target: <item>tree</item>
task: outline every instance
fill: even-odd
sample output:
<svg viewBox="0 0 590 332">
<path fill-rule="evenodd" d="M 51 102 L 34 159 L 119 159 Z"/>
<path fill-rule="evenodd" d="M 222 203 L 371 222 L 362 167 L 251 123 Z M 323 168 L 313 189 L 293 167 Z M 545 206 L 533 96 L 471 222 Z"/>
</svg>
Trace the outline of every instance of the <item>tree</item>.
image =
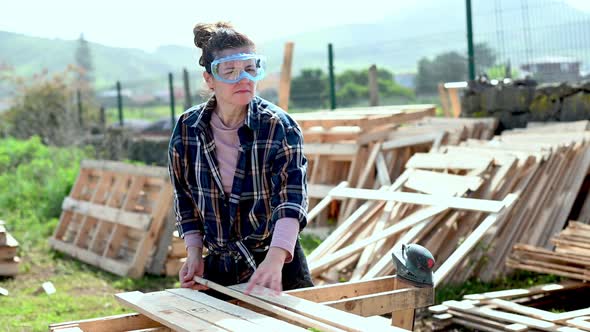
<svg viewBox="0 0 590 332">
<path fill-rule="evenodd" d="M 84 34 L 81 34 L 78 40 L 78 45 L 75 54 L 75 60 L 80 72 L 78 75 L 78 83 L 82 88 L 86 89 L 90 89 L 94 80 L 93 73 L 93 67 L 92 58 L 90 50 L 88 43 L 84 38 Z"/>
<path fill-rule="evenodd" d="M 485 72 L 496 64 L 497 57 L 495 51 L 486 43 L 476 43 L 474 46 L 474 53 L 476 68 L 476 72 L 477 74 Z"/>
<path fill-rule="evenodd" d="M 292 79 L 291 85 L 290 98 L 294 108 L 321 108 L 326 106 L 328 91 L 328 79 L 321 69 L 303 69 L 300 74 L 300 75 Z"/>
<path fill-rule="evenodd" d="M 443 53 L 438 55 L 432 60 L 425 58 L 420 59 L 418 63 L 418 74 L 416 80 L 416 92 L 420 94 L 433 94 L 437 92 L 438 83 L 460 81 L 464 81 L 468 79 L 467 67 L 468 65 L 466 56 L 454 51 Z M 477 73 L 484 73 L 496 64 L 496 55 L 494 50 L 485 43 L 479 43 L 474 45 L 474 55 L 477 68 Z"/>
<path fill-rule="evenodd" d="M 441 54 L 435 57 L 432 61 L 426 58 L 422 58 L 418 64 L 418 74 L 416 80 L 416 92 L 422 94 L 431 94 L 436 93 L 438 84 L 444 82 L 463 81 L 467 79 L 467 59 L 462 55 L 454 51 Z"/>
</svg>

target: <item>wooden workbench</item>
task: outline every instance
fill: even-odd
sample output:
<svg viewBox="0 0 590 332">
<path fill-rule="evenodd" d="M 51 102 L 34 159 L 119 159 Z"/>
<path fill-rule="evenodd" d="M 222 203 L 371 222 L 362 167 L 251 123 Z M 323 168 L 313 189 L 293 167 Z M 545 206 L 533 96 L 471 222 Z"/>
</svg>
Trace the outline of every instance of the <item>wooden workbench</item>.
<svg viewBox="0 0 590 332">
<path fill-rule="evenodd" d="M 159 331 L 290 331 L 303 330 L 310 326 L 308 322 L 319 322 L 322 331 L 363 331 L 367 330 L 394 331 L 412 330 L 414 324 L 414 309 L 434 304 L 434 290 L 430 288 L 417 288 L 393 276 L 389 276 L 366 281 L 352 282 L 288 291 L 280 296 L 252 295 L 258 299 L 271 301 L 271 305 L 294 315 L 292 319 L 279 318 L 278 314 L 269 312 L 240 301 L 223 302 L 199 292 L 183 289 L 174 289 L 153 293 L 130 292 L 117 294 L 118 301 L 139 312 L 128 314 L 55 324 L 51 324 L 49 328 L 50 332 L 96 331 L 108 331 L 112 332 L 140 330 Z M 236 285 L 229 288 L 242 292 L 243 285 Z M 379 315 L 392 314 L 391 322 Z"/>
</svg>

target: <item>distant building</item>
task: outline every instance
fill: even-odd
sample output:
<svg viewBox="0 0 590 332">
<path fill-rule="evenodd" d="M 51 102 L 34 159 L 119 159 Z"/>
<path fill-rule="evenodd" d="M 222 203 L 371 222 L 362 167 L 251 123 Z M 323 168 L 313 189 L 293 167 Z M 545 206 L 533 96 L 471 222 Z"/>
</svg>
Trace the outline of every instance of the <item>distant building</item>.
<svg viewBox="0 0 590 332">
<path fill-rule="evenodd" d="M 580 80 L 581 76 L 580 67 L 581 69 L 581 61 L 567 57 L 543 57 L 545 58 L 540 58 L 520 66 L 523 71 L 524 76 L 528 75 L 530 76 L 539 82 L 555 82 L 576 81 Z"/>
</svg>

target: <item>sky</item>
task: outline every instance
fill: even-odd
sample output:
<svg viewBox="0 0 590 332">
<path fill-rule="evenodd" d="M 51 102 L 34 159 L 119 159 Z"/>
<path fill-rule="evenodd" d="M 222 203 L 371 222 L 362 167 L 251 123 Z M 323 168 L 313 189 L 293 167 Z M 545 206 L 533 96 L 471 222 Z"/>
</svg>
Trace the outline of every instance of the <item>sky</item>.
<svg viewBox="0 0 590 332">
<path fill-rule="evenodd" d="M 223 20 L 232 22 L 236 29 L 246 34 L 257 43 L 333 26 L 356 23 L 369 23 L 383 20 L 399 11 L 417 3 L 411 1 L 377 0 L 349 1 L 319 0 L 298 0 L 294 1 L 268 0 L 243 1 L 231 0 L 171 0 L 167 1 L 107 0 L 96 1 L 70 0 L 35 1 L 31 0 L 11 0 L 5 2 L 0 13 L 0 30 L 47 38 L 77 39 L 82 32 L 87 40 L 110 46 L 142 49 L 150 51 L 161 45 L 180 45 L 192 47 L 192 27 L 198 22 L 212 22 Z M 590 12 L 590 0 L 563 0 L 578 9 Z M 458 0 L 418 0 L 422 1 L 460 1 Z M 536 0 L 528 0 L 532 4 Z"/>
</svg>

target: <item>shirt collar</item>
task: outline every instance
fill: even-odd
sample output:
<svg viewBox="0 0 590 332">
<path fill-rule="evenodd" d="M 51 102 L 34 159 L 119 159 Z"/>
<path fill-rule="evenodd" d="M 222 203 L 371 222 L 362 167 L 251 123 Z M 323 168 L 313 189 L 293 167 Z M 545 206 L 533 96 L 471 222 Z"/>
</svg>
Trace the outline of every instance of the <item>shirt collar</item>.
<svg viewBox="0 0 590 332">
<path fill-rule="evenodd" d="M 216 97 L 213 95 L 202 107 L 201 111 L 197 110 L 184 119 L 183 123 L 200 131 L 204 132 L 209 124 L 211 119 L 211 115 L 217 105 Z M 259 126 L 259 97 L 255 96 L 248 105 L 248 112 L 244 122 L 244 124 L 252 130 L 257 130 Z"/>
</svg>

